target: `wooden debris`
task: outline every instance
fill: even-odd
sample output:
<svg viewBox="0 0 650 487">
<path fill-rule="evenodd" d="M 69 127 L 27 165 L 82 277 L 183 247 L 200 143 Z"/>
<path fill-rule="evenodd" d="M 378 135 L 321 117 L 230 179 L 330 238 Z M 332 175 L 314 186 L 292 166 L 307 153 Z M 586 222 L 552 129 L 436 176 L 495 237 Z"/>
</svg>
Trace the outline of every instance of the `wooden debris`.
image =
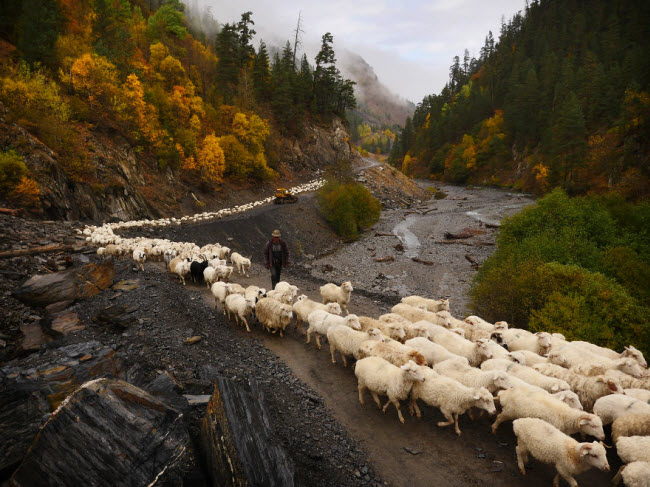
<svg viewBox="0 0 650 487">
<path fill-rule="evenodd" d="M 202 336 L 194 336 L 192 337 L 187 339 L 184 343 L 190 345 L 198 342 L 202 340 Z"/>
<path fill-rule="evenodd" d="M 412 260 L 412 261 L 424 264 L 429 266 L 434 265 L 434 262 L 430 261 L 423 260 L 417 257 L 413 257 Z"/>
<path fill-rule="evenodd" d="M 8 214 L 14 216 L 18 216 L 18 214 L 22 211 L 19 209 L 14 209 L 4 208 L 0 208 L 0 214 Z"/>
<path fill-rule="evenodd" d="M 398 235 L 391 233 L 376 232 L 374 236 L 377 237 L 394 237 L 399 238 Z"/>
<path fill-rule="evenodd" d="M 379 258 L 375 258 L 374 261 L 377 262 L 390 262 L 394 261 L 394 256 L 386 256 L 388 257 Z"/>
<path fill-rule="evenodd" d="M 468 254 L 466 254 L 465 257 L 471 264 L 472 268 L 476 270 L 478 269 L 479 265 L 478 261 Z"/>
<path fill-rule="evenodd" d="M 466 242 L 461 240 L 446 240 L 444 241 L 436 241 L 433 243 L 442 244 L 457 244 L 469 246 L 475 246 L 476 244 L 470 242 Z"/>
<path fill-rule="evenodd" d="M 402 243 L 399 243 L 394 246 L 394 249 L 399 252 L 403 252 L 404 250 L 404 245 L 403 247 Z"/>
<path fill-rule="evenodd" d="M 499 228 L 500 226 L 500 224 L 497 224 L 485 223 L 485 227 L 488 228 Z"/>
<path fill-rule="evenodd" d="M 68 251 L 79 252 L 86 249 L 84 248 L 80 248 L 73 245 L 66 245 L 56 243 L 58 244 L 52 244 L 24 249 L 10 250 L 0 252 L 0 258 L 9 258 L 21 256 L 32 255 L 60 251 Z"/>
</svg>

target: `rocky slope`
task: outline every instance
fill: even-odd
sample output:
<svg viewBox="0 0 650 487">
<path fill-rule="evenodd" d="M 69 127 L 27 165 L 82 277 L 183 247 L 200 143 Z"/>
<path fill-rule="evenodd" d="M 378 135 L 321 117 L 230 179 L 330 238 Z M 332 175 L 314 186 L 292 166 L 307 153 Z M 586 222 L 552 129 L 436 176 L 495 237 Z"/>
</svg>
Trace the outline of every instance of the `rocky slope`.
<svg viewBox="0 0 650 487">
<path fill-rule="evenodd" d="M 57 154 L 24 127 L 7 120 L 5 107 L 0 104 L 0 150 L 4 151 L 12 149 L 22 156 L 27 166 L 39 184 L 41 191 L 41 207 L 34 212 L 36 217 L 61 220 L 90 220 L 94 221 L 123 220 L 176 216 L 210 210 L 259 199 L 261 195 L 268 196 L 276 186 L 311 179 L 314 171 L 342 159 L 358 160 L 359 156 L 349 143 L 349 134 L 340 119 L 334 119 L 329 126 L 321 126 L 313 123 L 307 124 L 302 136 L 297 139 L 283 139 L 279 141 L 279 166 L 280 180 L 256 185 L 234 185 L 226 181 L 217 192 L 204 193 L 190 181 L 182 181 L 171 169 L 159 170 L 154 158 L 139 151 L 117 132 L 104 127 L 87 130 L 84 143 L 92 155 L 89 165 L 95 169 L 88 182 L 72 179 L 61 167 Z M 0 205 L 8 206 L 7 202 L 0 201 Z"/>
</svg>

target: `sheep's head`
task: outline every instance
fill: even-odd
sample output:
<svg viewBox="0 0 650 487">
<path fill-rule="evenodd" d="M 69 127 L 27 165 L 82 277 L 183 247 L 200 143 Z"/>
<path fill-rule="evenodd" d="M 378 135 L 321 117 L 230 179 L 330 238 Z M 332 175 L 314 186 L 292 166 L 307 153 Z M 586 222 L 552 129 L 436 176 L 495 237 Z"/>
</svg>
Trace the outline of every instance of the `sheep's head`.
<svg viewBox="0 0 650 487">
<path fill-rule="evenodd" d="M 597 415 L 585 413 L 579 417 L 578 422 L 579 429 L 582 433 L 590 435 L 595 437 L 600 440 L 603 440 L 605 437 L 602 421 Z"/>
<path fill-rule="evenodd" d="M 304 294 L 301 295 L 296 298 L 296 302 L 299 302 L 308 299 L 308 296 Z"/>
<path fill-rule="evenodd" d="M 378 328 L 372 328 L 367 331 L 368 339 L 374 341 L 379 341 L 384 342 L 384 336 Z"/>
<path fill-rule="evenodd" d="M 514 351 L 512 352 L 508 352 L 507 356 L 509 360 L 510 360 L 521 365 L 526 365 L 526 358 L 524 354 L 522 352 L 518 351 Z"/>
<path fill-rule="evenodd" d="M 360 359 L 363 358 L 368 357 L 373 355 L 372 350 L 373 344 L 368 342 L 364 342 L 359 348 L 358 351 L 358 355 Z"/>
<path fill-rule="evenodd" d="M 490 339 L 496 342 L 497 344 L 502 345 L 504 342 L 502 334 L 497 332 L 493 332 L 490 336 Z"/>
<path fill-rule="evenodd" d="M 452 317 L 449 311 L 439 311 L 435 313 L 438 318 L 438 320 L 437 324 L 444 327 L 448 328 L 451 324 L 451 319 Z"/>
<path fill-rule="evenodd" d="M 461 328 L 451 328 L 450 331 L 464 338 L 465 338 L 465 330 Z"/>
<path fill-rule="evenodd" d="M 390 337 L 395 339 L 398 340 L 403 340 L 406 336 L 404 329 L 399 325 L 394 323 L 389 323 L 387 327 L 388 327 Z"/>
<path fill-rule="evenodd" d="M 293 317 L 293 313 L 292 308 L 288 305 L 281 305 L 280 314 L 280 321 L 284 327 L 286 327 Z"/>
<path fill-rule="evenodd" d="M 540 354 L 545 355 L 550 350 L 552 342 L 552 338 L 550 334 L 546 332 L 538 332 L 534 334 L 537 336 L 538 344 L 540 348 Z"/>
<path fill-rule="evenodd" d="M 626 357 L 616 360 L 616 368 L 622 372 L 623 372 L 637 378 L 640 378 L 644 376 L 644 371 L 639 363 L 633 358 Z"/>
<path fill-rule="evenodd" d="M 405 364 L 400 367 L 413 382 L 424 382 L 425 378 L 424 374 L 420 369 L 416 363 L 409 359 L 409 362 Z"/>
<path fill-rule="evenodd" d="M 326 310 L 330 313 L 332 314 L 341 315 L 342 311 L 340 305 L 336 302 L 331 302 L 333 303 L 328 303 L 326 306 Z"/>
<path fill-rule="evenodd" d="M 561 391 L 555 394 L 555 397 L 574 409 L 584 410 L 582 405 L 580 402 L 578 395 L 574 392 L 569 390 L 564 390 L 566 391 Z"/>
<path fill-rule="evenodd" d="M 341 289 L 347 292 L 351 292 L 353 291 L 353 287 L 350 281 L 347 281 L 341 284 Z"/>
<path fill-rule="evenodd" d="M 479 387 L 475 392 L 473 398 L 475 402 L 474 406 L 485 410 L 491 415 L 495 414 L 496 410 L 493 397 L 491 393 L 484 387 Z"/>
<path fill-rule="evenodd" d="M 499 331 L 508 329 L 508 323 L 505 321 L 499 321 L 494 323 L 494 327 L 495 331 Z"/>
<path fill-rule="evenodd" d="M 610 467 L 607 460 L 605 449 L 602 444 L 595 441 L 591 443 L 580 443 L 575 447 L 582 463 L 585 463 L 595 468 L 605 471 L 609 471 Z"/>
<path fill-rule="evenodd" d="M 621 357 L 630 357 L 636 360 L 642 367 L 647 368 L 648 366 L 646 361 L 641 352 L 633 346 L 631 345 L 625 347 Z"/>
<path fill-rule="evenodd" d="M 351 314 L 347 316 L 346 316 L 344 320 L 345 325 L 350 327 L 351 328 L 356 330 L 360 330 L 361 326 L 358 318 L 356 314 Z"/>
<path fill-rule="evenodd" d="M 503 371 L 497 371 L 493 371 L 493 379 L 492 379 L 495 389 L 508 389 L 514 387 L 507 373 Z"/>
<path fill-rule="evenodd" d="M 489 341 L 483 340 L 478 340 L 476 343 L 477 350 L 481 361 L 488 360 L 494 358 L 494 354 L 490 349 Z"/>
<path fill-rule="evenodd" d="M 606 394 L 623 394 L 625 393 L 623 388 L 617 380 L 603 376 L 596 376 L 596 383 L 600 385 Z"/>
<path fill-rule="evenodd" d="M 568 366 L 568 361 L 564 355 L 563 355 L 559 352 L 551 352 L 548 356 L 548 362 L 562 367 L 567 368 Z"/>
<path fill-rule="evenodd" d="M 449 300 L 447 299 L 442 299 L 441 301 L 440 299 L 439 310 L 442 311 L 449 311 L 450 309 L 449 304 Z"/>
</svg>

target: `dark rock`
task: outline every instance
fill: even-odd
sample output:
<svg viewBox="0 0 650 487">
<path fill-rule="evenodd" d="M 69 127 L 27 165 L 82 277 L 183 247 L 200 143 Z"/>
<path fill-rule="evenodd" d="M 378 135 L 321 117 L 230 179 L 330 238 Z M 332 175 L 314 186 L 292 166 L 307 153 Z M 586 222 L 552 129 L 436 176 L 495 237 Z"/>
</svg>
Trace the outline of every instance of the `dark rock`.
<svg viewBox="0 0 650 487">
<path fill-rule="evenodd" d="M 62 301 L 51 304 L 45 307 L 46 314 L 55 314 L 60 312 L 71 306 L 75 302 L 72 300 L 65 300 L 67 301 Z"/>
<path fill-rule="evenodd" d="M 130 291 L 139 287 L 140 281 L 136 279 L 134 280 L 123 280 L 116 283 L 111 288 L 116 291 Z"/>
<path fill-rule="evenodd" d="M 183 389 L 183 384 L 166 371 L 159 375 L 149 384 L 144 389 L 154 395 L 171 395 L 180 393 Z"/>
<path fill-rule="evenodd" d="M 119 328 L 127 328 L 136 323 L 138 319 L 132 314 L 135 310 L 135 308 L 130 308 L 123 306 L 118 306 L 110 306 L 103 310 L 95 316 L 94 320 L 101 324 L 115 326 Z"/>
<path fill-rule="evenodd" d="M 97 264 L 91 263 L 86 265 L 82 268 L 42 275 L 35 275 L 12 293 L 14 297 L 31 306 L 46 306 L 50 304 L 68 300 L 76 300 L 94 296 L 111 285 L 115 274 L 112 258 Z"/>
<path fill-rule="evenodd" d="M 182 414 L 140 389 L 123 381 L 100 379 L 83 385 L 58 409 L 41 429 L 20 466 L 11 479 L 16 486 L 47 485 L 127 486 L 152 484 L 168 469 L 173 469 L 178 464 L 189 444 L 189 436 L 182 419 Z"/>
<path fill-rule="evenodd" d="M 269 419 L 261 390 L 254 379 L 249 379 L 249 389 L 245 390 L 234 382 L 220 376 L 216 382 L 216 386 L 201 425 L 201 445 L 213 486 L 242 486 L 247 485 L 294 486 L 294 468 L 290 459 L 281 447 L 273 442 Z"/>
<path fill-rule="evenodd" d="M 126 381 L 130 383 L 139 387 L 143 387 L 146 383 L 144 371 L 142 367 L 139 363 L 135 363 L 134 365 L 129 368 L 126 372 Z"/>
<path fill-rule="evenodd" d="M 23 339 L 21 345 L 22 350 L 29 352 L 38 350 L 45 344 L 53 340 L 53 338 L 46 334 L 41 326 L 40 321 L 32 323 L 25 323 L 20 325 L 20 330 L 23 336 Z"/>
<path fill-rule="evenodd" d="M 63 311 L 65 312 L 58 313 L 54 318 L 51 324 L 51 329 L 55 331 L 64 335 L 78 331 L 82 330 L 86 327 L 81 323 L 77 314 L 73 312 L 67 312 Z"/>
<path fill-rule="evenodd" d="M 47 415 L 54 411 L 65 398 L 86 381 L 101 377 L 122 377 L 122 364 L 111 348 L 105 347 L 96 341 L 92 341 L 49 350 L 42 354 L 33 354 L 23 359 L 12 361 L 0 368 L 0 445 L 5 445 L 0 450 L 0 471 L 20 461 Z"/>
</svg>

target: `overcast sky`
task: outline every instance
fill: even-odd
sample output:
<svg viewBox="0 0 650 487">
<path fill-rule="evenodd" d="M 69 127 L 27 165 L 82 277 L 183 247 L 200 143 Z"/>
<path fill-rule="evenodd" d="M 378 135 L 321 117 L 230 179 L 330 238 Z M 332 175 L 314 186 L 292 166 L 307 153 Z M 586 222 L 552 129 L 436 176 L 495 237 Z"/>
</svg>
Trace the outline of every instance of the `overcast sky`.
<svg viewBox="0 0 650 487">
<path fill-rule="evenodd" d="M 211 6 L 214 17 L 221 23 L 238 21 L 242 12 L 252 10 L 257 34 L 256 47 L 260 37 L 268 44 L 283 44 L 293 35 L 299 12 L 302 12 L 302 22 L 304 47 L 311 62 L 320 45 L 320 39 L 325 32 L 332 32 L 337 57 L 341 57 L 342 49 L 347 49 L 360 55 L 373 67 L 380 81 L 397 94 L 417 104 L 426 94 L 439 93 L 448 79 L 448 71 L 454 55 L 462 56 L 465 48 L 476 58 L 489 30 L 498 38 L 502 15 L 507 20 L 525 7 L 525 0 L 442 0 L 416 1 L 357 0 L 353 2 L 340 0 L 238 0 L 199 0 L 201 4 Z"/>
</svg>

